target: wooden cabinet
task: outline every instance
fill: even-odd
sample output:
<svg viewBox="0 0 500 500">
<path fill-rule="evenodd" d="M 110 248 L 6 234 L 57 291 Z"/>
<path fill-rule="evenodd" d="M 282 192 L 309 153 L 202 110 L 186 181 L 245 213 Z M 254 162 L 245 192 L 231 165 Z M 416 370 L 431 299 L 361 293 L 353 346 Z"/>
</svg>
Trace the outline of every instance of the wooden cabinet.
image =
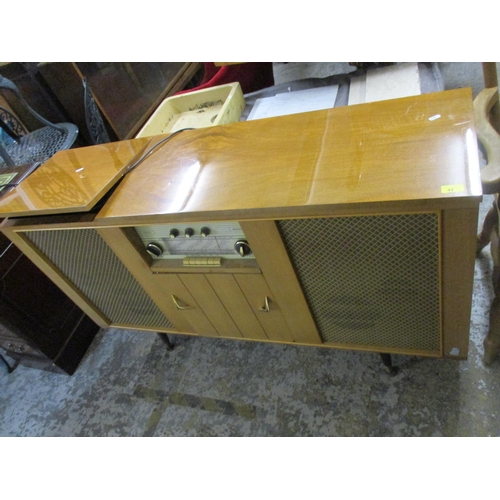
<svg viewBox="0 0 500 500">
<path fill-rule="evenodd" d="M 71 121 L 79 127 L 82 137 L 89 141 L 85 117 L 82 80 L 86 78 L 90 86 L 103 120 L 112 140 L 121 140 L 134 137 L 147 120 L 165 98 L 173 95 L 177 92 L 189 87 L 191 81 L 198 72 L 203 72 L 201 63 L 168 62 L 160 63 L 149 62 L 141 63 L 118 63 L 114 62 L 98 63 L 55 62 L 50 63 L 38 63 L 39 78 L 51 92 Z"/>
<path fill-rule="evenodd" d="M 74 372 L 98 330 L 98 326 L 89 318 L 25 256 L 0 233 L 0 283 L 2 295 L 0 303 L 0 346 L 7 351 L 9 356 L 31 366 L 60 369 L 70 374 Z"/>
<path fill-rule="evenodd" d="M 273 118 L 184 131 L 123 176 L 126 167 L 145 145 L 140 139 L 58 153 L 2 199 L 2 214 L 8 218 L 0 230 L 99 325 L 187 334 L 460 359 L 467 358 L 478 208 L 482 196 L 470 88 L 444 92 Z M 226 258 L 216 267 L 175 258 L 167 262 L 148 256 L 140 228 L 183 224 L 181 235 L 193 224 L 207 224 L 238 224 L 255 258 Z M 83 200 L 64 199 L 54 207 L 38 188 L 41 181 L 56 184 L 62 180 L 72 181 Z M 124 177 L 109 196 L 102 198 L 120 175 Z M 171 242 L 167 232 L 162 243 Z"/>
</svg>

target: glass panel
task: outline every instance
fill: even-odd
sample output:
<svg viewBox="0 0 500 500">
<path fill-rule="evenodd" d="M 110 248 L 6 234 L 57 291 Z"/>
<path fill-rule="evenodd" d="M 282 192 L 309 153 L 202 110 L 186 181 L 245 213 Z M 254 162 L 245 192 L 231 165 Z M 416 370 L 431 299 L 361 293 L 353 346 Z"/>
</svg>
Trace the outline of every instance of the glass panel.
<svg viewBox="0 0 500 500">
<path fill-rule="evenodd" d="M 166 89 L 183 69 L 186 63 L 180 62 L 149 62 L 131 63 L 105 62 L 99 63 L 92 62 L 88 63 L 76 63 L 78 68 L 87 79 L 96 98 L 120 139 L 128 138 L 146 120 L 163 99 Z"/>
</svg>

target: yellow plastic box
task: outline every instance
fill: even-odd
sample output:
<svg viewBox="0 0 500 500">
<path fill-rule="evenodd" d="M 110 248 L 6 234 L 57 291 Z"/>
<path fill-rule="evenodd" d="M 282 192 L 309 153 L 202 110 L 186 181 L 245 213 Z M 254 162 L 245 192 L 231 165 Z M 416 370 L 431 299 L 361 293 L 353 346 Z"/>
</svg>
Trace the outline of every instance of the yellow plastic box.
<svg viewBox="0 0 500 500">
<path fill-rule="evenodd" d="M 161 104 L 136 136 L 138 138 L 171 133 L 183 128 L 201 128 L 230 123 L 238 121 L 245 107 L 245 101 L 239 82 L 222 85 L 167 98 Z"/>
</svg>

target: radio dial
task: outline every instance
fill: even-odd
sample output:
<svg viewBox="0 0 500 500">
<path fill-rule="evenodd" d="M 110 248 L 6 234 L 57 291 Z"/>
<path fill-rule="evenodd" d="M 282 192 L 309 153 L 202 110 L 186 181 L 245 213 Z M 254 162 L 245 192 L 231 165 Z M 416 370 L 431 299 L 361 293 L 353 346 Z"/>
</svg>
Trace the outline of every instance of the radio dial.
<svg viewBox="0 0 500 500">
<path fill-rule="evenodd" d="M 163 249 L 159 244 L 153 243 L 149 243 L 146 248 L 149 254 L 150 254 L 155 257 L 160 257 L 163 253 Z"/>
<path fill-rule="evenodd" d="M 207 227 L 202 227 L 200 231 L 201 236 L 204 237 L 208 236 L 210 233 L 210 229 Z"/>
<path fill-rule="evenodd" d="M 169 235 L 169 237 L 173 239 L 174 238 L 175 238 L 179 235 L 179 231 L 176 229 L 171 229 Z"/>
<path fill-rule="evenodd" d="M 192 237 L 194 234 L 194 230 L 191 228 L 186 228 L 185 231 L 185 237 L 188 238 Z"/>
<path fill-rule="evenodd" d="M 247 241 L 245 240 L 237 240 L 234 246 L 235 251 L 242 257 L 244 257 L 251 254 L 252 252 L 250 247 Z"/>
</svg>

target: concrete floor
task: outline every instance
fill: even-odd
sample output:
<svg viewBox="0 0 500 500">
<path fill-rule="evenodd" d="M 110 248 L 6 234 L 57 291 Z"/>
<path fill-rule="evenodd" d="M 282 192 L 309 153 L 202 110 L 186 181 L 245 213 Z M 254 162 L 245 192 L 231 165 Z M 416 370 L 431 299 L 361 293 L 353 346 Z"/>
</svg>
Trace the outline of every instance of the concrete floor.
<svg viewBox="0 0 500 500">
<path fill-rule="evenodd" d="M 406 356 L 392 356 L 401 370 L 392 378 L 383 368 L 377 354 L 201 338 L 171 336 L 176 348 L 169 353 L 156 334 L 112 329 L 101 330 L 73 377 L 20 366 L 10 375 L 0 365 L 0 436 L 500 436 L 500 360 L 487 367 L 482 364 L 482 342 L 488 328 L 488 309 L 493 296 L 491 284 L 492 263 L 488 247 L 476 261 L 469 357 L 467 361 L 437 360 Z M 351 71 L 350 66 L 331 63 L 276 63 L 276 83 Z M 441 63 L 440 67 L 446 88 L 472 86 L 475 94 L 482 88 L 481 63 Z M 491 202 L 491 197 L 485 197 L 480 216 L 482 220 Z"/>
</svg>

